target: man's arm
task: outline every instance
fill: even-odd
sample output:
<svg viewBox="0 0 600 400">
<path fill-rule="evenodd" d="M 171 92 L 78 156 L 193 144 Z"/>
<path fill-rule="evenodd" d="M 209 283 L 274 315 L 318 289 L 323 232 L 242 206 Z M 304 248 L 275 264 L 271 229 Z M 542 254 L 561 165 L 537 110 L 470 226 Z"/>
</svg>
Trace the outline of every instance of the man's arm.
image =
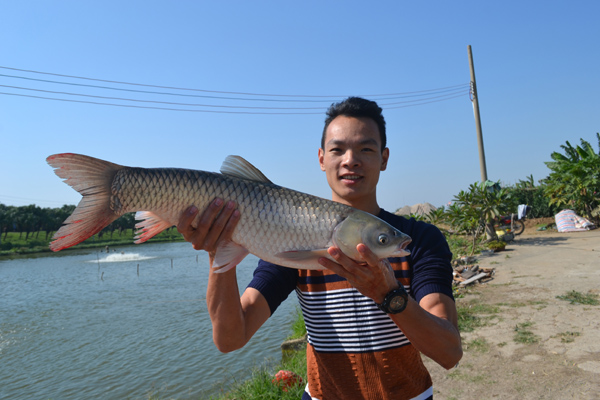
<svg viewBox="0 0 600 400">
<path fill-rule="evenodd" d="M 457 311 L 453 300 L 445 294 L 433 293 L 426 296 L 418 303 L 410 297 L 406 309 L 398 314 L 388 315 L 400 328 L 415 347 L 421 352 L 447 369 L 454 367 L 462 357 L 462 346 L 457 324 Z M 358 263 L 344 255 L 340 250 L 331 246 L 328 251 L 337 263 L 325 258 L 319 260 L 320 264 L 347 279 L 349 283 L 364 295 L 371 298 L 378 304 L 382 303 L 387 293 L 400 286 L 389 264 L 381 260 L 363 244 L 358 244 L 357 249 L 366 263 Z"/>
<path fill-rule="evenodd" d="M 215 199 L 203 213 L 199 215 L 199 210 L 193 206 L 186 211 L 177 225 L 177 229 L 196 250 L 206 250 L 209 254 L 210 271 L 207 292 L 207 305 L 213 328 L 213 340 L 217 348 L 223 352 L 229 352 L 243 347 L 270 316 L 270 308 L 264 296 L 257 289 L 247 288 L 240 298 L 235 268 L 223 273 L 215 273 L 212 267 L 218 246 L 225 241 L 231 240 L 231 236 L 240 218 L 240 214 L 233 202 L 224 202 L 220 199 Z"/>
</svg>

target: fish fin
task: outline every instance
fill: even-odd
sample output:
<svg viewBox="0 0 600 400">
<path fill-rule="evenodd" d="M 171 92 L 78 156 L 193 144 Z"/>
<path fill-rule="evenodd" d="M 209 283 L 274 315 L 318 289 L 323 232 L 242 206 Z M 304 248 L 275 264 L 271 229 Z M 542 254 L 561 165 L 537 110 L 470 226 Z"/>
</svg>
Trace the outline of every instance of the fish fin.
<svg viewBox="0 0 600 400">
<path fill-rule="evenodd" d="M 323 257 L 331 259 L 331 257 L 327 251 L 327 247 L 322 249 L 306 250 L 299 250 L 282 252 L 275 255 L 276 257 L 291 261 L 301 262 L 308 261 L 313 261 L 317 262 L 319 258 Z"/>
<path fill-rule="evenodd" d="M 221 273 L 228 271 L 240 263 L 249 253 L 249 252 L 246 248 L 231 241 L 217 247 L 215 258 L 213 264 L 214 272 Z"/>
<path fill-rule="evenodd" d="M 58 251 L 78 244 L 97 233 L 119 217 L 110 209 L 111 187 L 114 176 L 123 166 L 87 156 L 69 153 L 50 155 L 46 160 L 50 166 L 54 168 L 55 173 L 83 196 L 77 207 L 54 235 L 49 248 L 53 251 Z"/>
<path fill-rule="evenodd" d="M 164 230 L 174 226 L 171 222 L 152 212 L 144 211 L 136 212 L 135 219 L 142 221 L 135 224 L 136 234 L 134 243 L 139 244 L 145 242 Z"/>
<path fill-rule="evenodd" d="M 260 182 L 265 182 L 272 183 L 260 170 L 242 157 L 233 155 L 227 156 L 222 165 L 220 170 L 222 174 L 232 176 L 243 179 Z"/>
</svg>

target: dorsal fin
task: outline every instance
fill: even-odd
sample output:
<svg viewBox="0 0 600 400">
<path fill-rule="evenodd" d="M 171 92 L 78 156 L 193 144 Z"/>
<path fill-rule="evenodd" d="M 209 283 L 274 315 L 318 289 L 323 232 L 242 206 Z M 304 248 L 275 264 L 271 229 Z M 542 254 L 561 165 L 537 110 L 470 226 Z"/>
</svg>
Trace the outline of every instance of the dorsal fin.
<svg viewBox="0 0 600 400">
<path fill-rule="evenodd" d="M 243 179 L 255 181 L 272 183 L 263 173 L 243 158 L 239 156 L 229 155 L 224 161 L 220 169 L 222 174 L 232 176 Z"/>
</svg>

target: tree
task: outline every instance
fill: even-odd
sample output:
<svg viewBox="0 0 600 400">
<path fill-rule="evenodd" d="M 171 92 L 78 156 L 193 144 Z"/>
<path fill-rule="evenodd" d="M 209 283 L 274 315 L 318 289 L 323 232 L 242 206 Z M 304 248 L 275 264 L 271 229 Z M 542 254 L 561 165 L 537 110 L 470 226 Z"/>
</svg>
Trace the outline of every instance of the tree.
<svg viewBox="0 0 600 400">
<path fill-rule="evenodd" d="M 550 204 L 573 209 L 576 213 L 599 222 L 598 215 L 592 212 L 600 205 L 600 152 L 595 152 L 593 148 L 587 141 L 580 139 L 581 144 L 574 148 L 567 140 L 566 145 L 560 145 L 565 153 L 553 152 L 550 157 L 555 161 L 544 162 L 552 172 L 544 181 L 545 186 L 544 193 L 550 198 Z M 596 134 L 599 150 L 600 148 L 600 133 Z"/>
<path fill-rule="evenodd" d="M 448 208 L 447 212 L 450 220 L 461 229 L 473 233 L 473 243 L 475 243 L 479 235 L 485 230 L 488 240 L 497 239 L 494 227 L 494 222 L 495 218 L 508 212 L 514 208 L 514 204 L 507 189 L 501 188 L 499 182 L 493 182 L 488 181 L 484 182 L 471 184 L 468 191 L 460 191 L 458 195 L 454 197 L 454 204 Z"/>
</svg>

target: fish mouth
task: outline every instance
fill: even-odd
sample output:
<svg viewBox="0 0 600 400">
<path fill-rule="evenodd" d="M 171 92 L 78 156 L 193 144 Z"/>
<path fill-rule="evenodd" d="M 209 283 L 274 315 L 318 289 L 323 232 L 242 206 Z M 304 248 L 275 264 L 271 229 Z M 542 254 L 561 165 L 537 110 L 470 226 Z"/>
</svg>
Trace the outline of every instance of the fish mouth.
<svg viewBox="0 0 600 400">
<path fill-rule="evenodd" d="M 400 243 L 399 244 L 394 252 L 394 255 L 397 256 L 402 257 L 407 256 L 411 254 L 410 250 L 406 249 L 407 246 L 412 242 L 411 238 L 407 236 L 407 238 Z"/>
</svg>

